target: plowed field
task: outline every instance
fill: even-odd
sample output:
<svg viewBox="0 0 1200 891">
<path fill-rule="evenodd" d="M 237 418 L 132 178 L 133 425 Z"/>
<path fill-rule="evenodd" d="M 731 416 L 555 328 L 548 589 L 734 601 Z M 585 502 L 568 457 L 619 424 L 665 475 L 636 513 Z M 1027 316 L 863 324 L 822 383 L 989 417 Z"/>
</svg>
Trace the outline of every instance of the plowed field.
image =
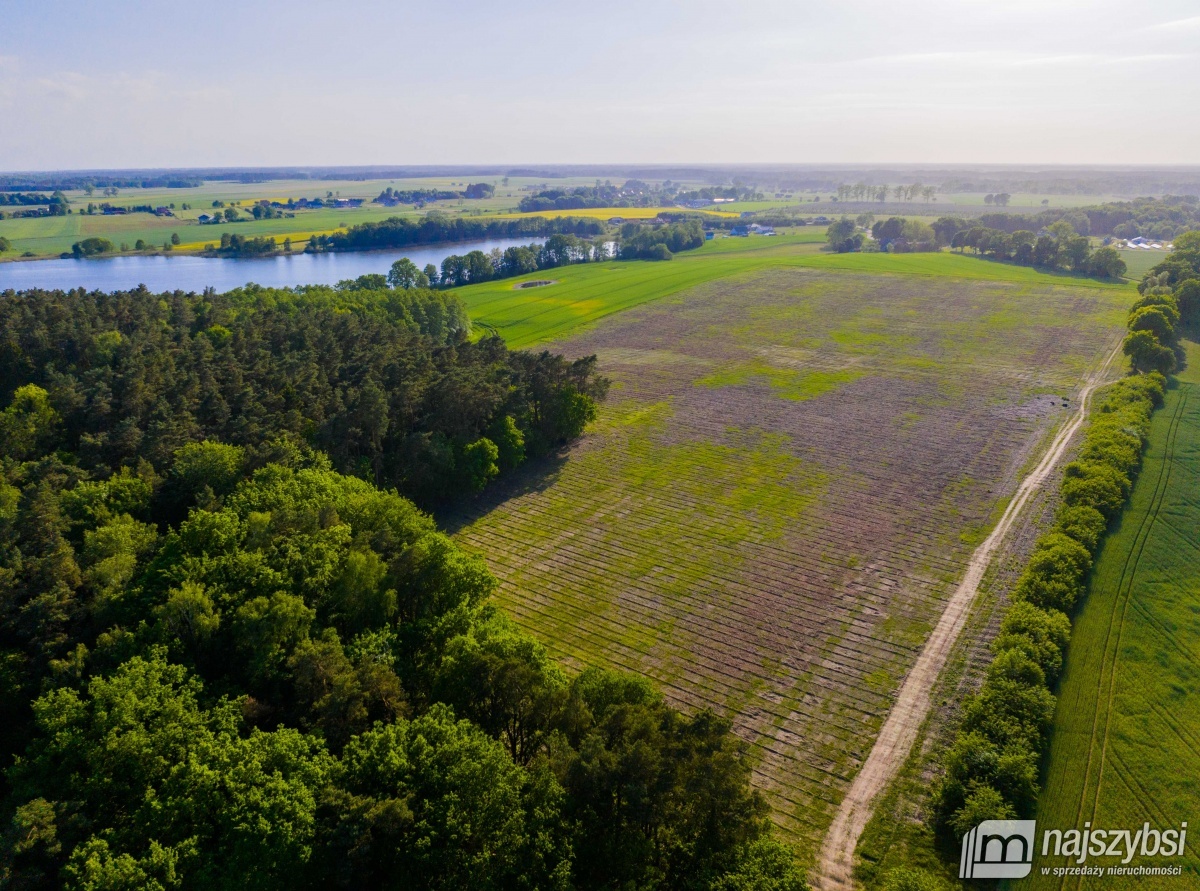
<svg viewBox="0 0 1200 891">
<path fill-rule="evenodd" d="M 1122 329 L 1127 292 L 1043 281 L 999 282 L 792 267 L 765 269 L 699 286 L 608 318 L 586 333 L 553 344 L 570 355 L 596 354 L 615 384 L 599 424 L 560 460 L 537 465 L 451 522 L 461 541 L 483 552 L 502 583 L 501 602 L 557 656 L 576 666 L 600 664 L 641 672 L 657 680 L 677 704 L 729 712 L 757 755 L 756 780 L 772 802 L 776 819 L 811 858 L 840 798 L 868 752 L 897 689 L 977 545 L 1069 407 L 1082 378 L 1113 349 Z"/>
</svg>

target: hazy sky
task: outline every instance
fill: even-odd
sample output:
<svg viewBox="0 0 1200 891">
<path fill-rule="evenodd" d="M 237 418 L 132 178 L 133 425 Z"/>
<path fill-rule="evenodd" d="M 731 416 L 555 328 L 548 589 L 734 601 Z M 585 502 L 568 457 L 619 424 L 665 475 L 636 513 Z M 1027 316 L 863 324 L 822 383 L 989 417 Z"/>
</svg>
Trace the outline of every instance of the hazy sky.
<svg viewBox="0 0 1200 891">
<path fill-rule="evenodd" d="M 1200 163 L 1200 3 L 1195 0 L 932 0 L 624 2 L 311 2 L 167 3 L 0 0 L 0 170 L 140 166 L 592 162 L 829 162 Z"/>
</svg>

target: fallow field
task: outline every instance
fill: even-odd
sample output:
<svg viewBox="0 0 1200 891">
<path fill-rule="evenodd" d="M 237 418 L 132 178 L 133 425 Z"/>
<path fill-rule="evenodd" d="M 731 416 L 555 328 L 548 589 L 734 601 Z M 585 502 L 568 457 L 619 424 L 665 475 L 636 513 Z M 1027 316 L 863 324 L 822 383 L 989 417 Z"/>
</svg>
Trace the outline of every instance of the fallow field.
<svg viewBox="0 0 1200 891">
<path fill-rule="evenodd" d="M 772 804 L 774 816 L 811 858 L 845 788 L 867 754 L 894 695 L 970 555 L 1069 406 L 1081 379 L 1106 358 L 1120 337 L 1130 290 L 954 256 L 827 256 L 797 246 L 743 250 L 712 245 L 667 264 L 639 264 L 665 278 L 637 282 L 616 264 L 563 269 L 559 284 L 524 292 L 494 283 L 462 291 L 475 317 L 526 345 L 549 341 L 569 355 L 597 354 L 614 387 L 594 430 L 559 460 L 543 463 L 449 520 L 460 541 L 484 553 L 502 585 L 501 603 L 568 665 L 608 665 L 648 674 L 680 705 L 728 712 L 756 757 L 756 780 Z M 616 303 L 636 307 L 607 316 Z"/>
<path fill-rule="evenodd" d="M 1081 828 L 1089 820 L 1095 828 L 1139 830 L 1148 821 L 1153 829 L 1175 828 L 1200 814 L 1200 566 L 1200 370 L 1200 350 L 1192 346 L 1192 368 L 1178 381 L 1154 419 L 1144 465 L 1127 508 L 1098 556 L 1088 595 L 1078 615 L 1060 688 L 1045 786 L 1037 811 L 1038 821 L 1047 828 Z M 1193 840 L 1188 846 L 1184 876 L 1138 878 L 1138 888 L 1194 888 L 1200 879 L 1200 856 Z M 1103 879 L 1042 877 L 1037 870 L 1017 887 L 1033 889 L 1080 889 L 1106 887 Z M 1137 857 L 1133 865 L 1164 865 L 1168 860 Z"/>
</svg>

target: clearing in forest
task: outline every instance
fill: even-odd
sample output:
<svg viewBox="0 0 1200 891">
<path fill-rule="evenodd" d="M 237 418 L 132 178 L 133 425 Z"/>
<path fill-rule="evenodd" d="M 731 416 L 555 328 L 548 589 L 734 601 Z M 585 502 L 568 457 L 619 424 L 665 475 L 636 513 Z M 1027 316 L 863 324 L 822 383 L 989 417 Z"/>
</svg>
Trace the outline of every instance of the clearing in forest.
<svg viewBox="0 0 1200 891">
<path fill-rule="evenodd" d="M 570 355 L 596 354 L 615 386 L 597 424 L 562 460 L 533 467 L 452 520 L 460 541 L 484 553 L 501 582 L 500 602 L 571 666 L 604 665 L 644 673 L 659 682 L 676 704 L 728 712 L 756 756 L 756 781 L 772 803 L 775 818 L 811 858 L 838 802 L 867 754 L 895 694 L 978 544 L 1071 406 L 1081 380 L 1108 355 L 1121 332 L 1129 292 L 1028 274 L 1012 282 L 947 277 L 936 270 L 988 268 L 951 256 L 914 275 L 863 274 L 890 268 L 893 258 L 884 255 L 852 261 L 802 256 L 796 265 L 751 268 L 607 318 L 586 332 L 553 344 Z"/>
<path fill-rule="evenodd" d="M 1058 700 L 1045 785 L 1036 814 L 1040 824 L 1048 828 L 1082 828 L 1088 820 L 1096 828 L 1138 830 L 1147 822 L 1155 829 L 1175 829 L 1200 813 L 1200 563 L 1200 382 L 1182 381 L 1171 389 L 1153 421 L 1146 457 L 1129 505 L 1098 555 L 1088 594 L 1076 618 Z M 1138 888 L 1193 888 L 1200 879 L 1200 857 L 1193 842 L 1188 847 L 1184 876 L 1139 878 Z M 1037 872 L 1016 887 L 1035 889 L 1077 889 L 1107 887 L 1104 879 L 1043 877 Z M 1163 858 L 1137 858 L 1132 864 L 1165 865 Z"/>
</svg>

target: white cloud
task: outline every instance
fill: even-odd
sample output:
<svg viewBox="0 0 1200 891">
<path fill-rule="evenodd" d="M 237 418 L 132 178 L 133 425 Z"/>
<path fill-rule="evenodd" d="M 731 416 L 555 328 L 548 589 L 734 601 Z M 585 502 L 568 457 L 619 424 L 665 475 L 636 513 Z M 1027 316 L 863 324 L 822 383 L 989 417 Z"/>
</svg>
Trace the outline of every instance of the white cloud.
<svg viewBox="0 0 1200 891">
<path fill-rule="evenodd" d="M 1200 29 L 1200 15 L 1187 18 L 1174 20 L 1142 27 L 1140 30 L 1145 31 L 1175 31 Z"/>
</svg>

